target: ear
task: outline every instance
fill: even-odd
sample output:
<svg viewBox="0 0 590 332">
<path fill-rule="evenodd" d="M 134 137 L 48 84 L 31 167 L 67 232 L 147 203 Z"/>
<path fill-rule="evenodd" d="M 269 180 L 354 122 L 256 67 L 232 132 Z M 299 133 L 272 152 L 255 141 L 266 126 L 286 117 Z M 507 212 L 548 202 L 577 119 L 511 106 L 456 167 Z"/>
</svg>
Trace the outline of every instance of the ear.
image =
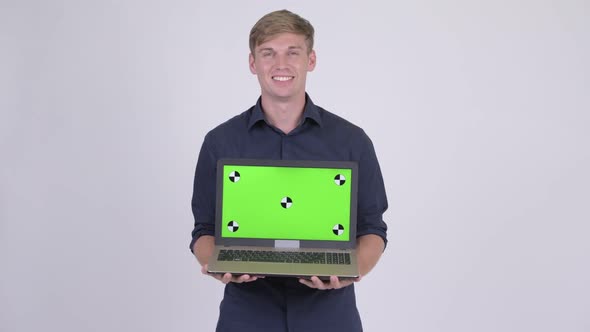
<svg viewBox="0 0 590 332">
<path fill-rule="evenodd" d="M 251 52 L 249 55 L 249 66 L 251 73 L 256 75 L 257 73 L 256 69 L 254 56 L 253 56 Z"/>
<path fill-rule="evenodd" d="M 315 50 L 312 50 L 309 56 L 308 66 L 307 71 L 309 72 L 313 71 L 316 65 L 316 55 Z"/>
</svg>

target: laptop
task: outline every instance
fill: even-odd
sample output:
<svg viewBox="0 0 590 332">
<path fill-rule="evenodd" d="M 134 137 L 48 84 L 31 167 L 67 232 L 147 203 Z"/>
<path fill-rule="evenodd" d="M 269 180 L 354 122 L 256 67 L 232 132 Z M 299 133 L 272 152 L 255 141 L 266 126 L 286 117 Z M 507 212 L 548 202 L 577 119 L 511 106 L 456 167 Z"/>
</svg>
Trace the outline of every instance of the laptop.
<svg viewBox="0 0 590 332">
<path fill-rule="evenodd" d="M 335 161 L 222 159 L 217 162 L 215 250 L 208 264 L 208 273 L 231 273 L 235 275 L 243 275 L 308 278 L 315 276 L 325 280 L 334 275 L 340 278 L 357 278 L 359 274 L 356 254 L 357 163 L 346 161 Z"/>
</svg>

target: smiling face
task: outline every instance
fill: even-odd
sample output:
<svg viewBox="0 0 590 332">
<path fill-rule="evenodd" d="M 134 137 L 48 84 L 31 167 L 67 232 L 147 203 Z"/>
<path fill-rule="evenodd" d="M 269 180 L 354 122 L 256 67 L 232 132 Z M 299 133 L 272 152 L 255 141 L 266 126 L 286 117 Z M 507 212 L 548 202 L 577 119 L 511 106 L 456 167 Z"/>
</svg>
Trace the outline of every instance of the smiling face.
<svg viewBox="0 0 590 332">
<path fill-rule="evenodd" d="M 306 74 L 315 68 L 316 60 L 316 56 L 314 50 L 308 50 L 306 41 L 303 35 L 288 33 L 281 33 L 256 46 L 253 54 L 251 53 L 249 57 L 250 69 L 253 74 L 257 75 L 261 88 L 261 92 L 263 99 L 270 101 L 285 102 L 305 97 Z"/>
</svg>

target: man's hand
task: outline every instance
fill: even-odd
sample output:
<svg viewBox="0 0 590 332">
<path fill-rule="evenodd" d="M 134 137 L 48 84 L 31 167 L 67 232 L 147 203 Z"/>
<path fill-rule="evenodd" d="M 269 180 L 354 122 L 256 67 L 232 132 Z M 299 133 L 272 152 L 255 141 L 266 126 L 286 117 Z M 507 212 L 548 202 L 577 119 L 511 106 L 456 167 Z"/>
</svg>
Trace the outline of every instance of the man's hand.
<svg viewBox="0 0 590 332">
<path fill-rule="evenodd" d="M 251 282 L 264 277 L 255 276 L 251 276 L 246 274 L 239 276 L 232 276 L 232 274 L 228 273 L 222 274 L 224 275 L 209 273 L 207 270 L 207 264 L 206 264 L 202 266 L 201 271 L 203 274 L 208 275 L 220 281 L 225 284 L 232 282 L 236 283 Z"/>
<path fill-rule="evenodd" d="M 336 276 L 331 276 L 329 281 L 323 281 L 314 275 L 311 280 L 303 279 L 299 279 L 300 283 L 301 283 L 309 287 L 321 290 L 338 289 L 351 285 L 352 283 L 360 281 L 362 277 L 351 279 L 347 279 L 341 280 Z"/>
<path fill-rule="evenodd" d="M 359 282 L 363 276 L 367 274 L 375 265 L 379 259 L 384 249 L 384 243 L 380 236 L 369 234 L 359 237 L 357 240 L 357 256 L 359 267 L 360 277 L 353 279 L 348 279 L 339 280 L 339 278 L 335 276 L 331 276 L 329 281 L 323 281 L 314 275 L 310 280 L 306 279 L 299 279 L 300 283 L 312 288 L 324 290 L 344 288 L 355 282 Z"/>
</svg>

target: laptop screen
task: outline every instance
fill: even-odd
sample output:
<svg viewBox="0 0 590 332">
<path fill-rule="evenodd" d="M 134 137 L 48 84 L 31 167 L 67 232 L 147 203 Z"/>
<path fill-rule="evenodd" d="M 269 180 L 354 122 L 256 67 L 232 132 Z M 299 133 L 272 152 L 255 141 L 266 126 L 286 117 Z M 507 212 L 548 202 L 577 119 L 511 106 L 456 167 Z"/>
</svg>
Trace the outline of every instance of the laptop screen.
<svg viewBox="0 0 590 332">
<path fill-rule="evenodd" d="M 221 238 L 261 239 L 350 241 L 352 179 L 352 168 L 333 168 L 306 166 L 246 165 L 237 163 L 222 165 L 223 174 L 221 200 Z"/>
</svg>

